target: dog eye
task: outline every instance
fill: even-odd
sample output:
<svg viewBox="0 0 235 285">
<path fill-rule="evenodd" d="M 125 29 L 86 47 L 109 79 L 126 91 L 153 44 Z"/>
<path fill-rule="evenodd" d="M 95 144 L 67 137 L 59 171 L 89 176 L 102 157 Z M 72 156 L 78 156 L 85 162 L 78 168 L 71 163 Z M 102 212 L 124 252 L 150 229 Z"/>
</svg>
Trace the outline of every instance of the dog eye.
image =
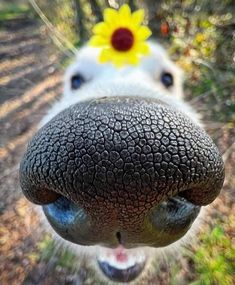
<svg viewBox="0 0 235 285">
<path fill-rule="evenodd" d="M 71 81 L 71 89 L 74 90 L 79 89 L 81 86 L 85 81 L 85 79 L 79 74 L 75 74 L 77 75 L 72 76 Z"/>
<path fill-rule="evenodd" d="M 165 87 L 169 88 L 169 87 L 173 86 L 174 82 L 172 74 L 167 72 L 163 72 L 165 73 L 162 73 L 161 77 L 161 81 Z"/>
</svg>

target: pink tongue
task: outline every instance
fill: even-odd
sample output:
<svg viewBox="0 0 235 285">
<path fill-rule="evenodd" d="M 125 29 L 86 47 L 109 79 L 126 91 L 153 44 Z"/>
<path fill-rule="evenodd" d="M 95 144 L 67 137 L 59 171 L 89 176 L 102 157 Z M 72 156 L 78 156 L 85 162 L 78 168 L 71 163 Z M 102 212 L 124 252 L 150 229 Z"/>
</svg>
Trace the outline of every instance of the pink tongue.
<svg viewBox="0 0 235 285">
<path fill-rule="evenodd" d="M 126 251 L 124 247 L 120 245 L 121 246 L 119 246 L 114 250 L 114 254 L 116 258 L 117 262 L 125 262 L 129 259 L 128 258 Z"/>
</svg>

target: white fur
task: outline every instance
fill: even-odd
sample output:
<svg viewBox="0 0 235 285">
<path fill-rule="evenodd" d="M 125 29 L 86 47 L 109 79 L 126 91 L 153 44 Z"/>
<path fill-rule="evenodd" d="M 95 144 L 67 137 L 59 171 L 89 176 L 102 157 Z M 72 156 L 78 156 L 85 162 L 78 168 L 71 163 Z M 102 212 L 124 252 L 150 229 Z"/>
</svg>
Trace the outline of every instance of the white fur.
<svg viewBox="0 0 235 285">
<path fill-rule="evenodd" d="M 150 42 L 151 54 L 141 60 L 141 64 L 136 67 L 129 66 L 117 69 L 111 64 L 99 64 L 97 60 L 99 49 L 84 46 L 78 53 L 76 58 L 72 64 L 67 68 L 64 79 L 64 92 L 61 98 L 49 111 L 47 115 L 41 122 L 41 127 L 64 109 L 76 103 L 88 100 L 111 96 L 139 96 L 153 98 L 157 98 L 172 106 L 191 118 L 196 124 L 200 124 L 197 114 L 192 110 L 188 104 L 183 101 L 183 73 L 168 57 L 164 49 L 157 44 Z M 125 268 L 144 257 L 150 261 L 152 257 L 169 255 L 175 256 L 178 251 L 178 246 L 190 240 L 191 242 L 201 220 L 202 214 L 200 214 L 189 232 L 183 238 L 171 245 L 161 249 L 145 248 L 128 250 L 129 259 L 127 264 L 116 264 L 117 267 Z M 101 259 L 108 254 L 110 250 L 99 246 L 85 247 L 70 244 L 64 240 L 64 244 L 69 246 L 80 255 L 87 254 L 92 260 L 96 260 L 96 257 Z M 79 90 L 75 91 L 71 90 L 70 81 L 72 76 L 78 73 L 84 77 L 86 82 Z M 160 76 L 162 72 L 171 72 L 174 78 L 174 86 L 168 89 L 164 87 L 160 80 Z M 110 263 L 115 264 L 115 260 L 111 256 Z M 55 232 L 56 239 L 61 239 Z"/>
<path fill-rule="evenodd" d="M 53 118 L 57 114 L 66 108 L 76 103 L 88 100 L 111 96 L 138 96 L 152 98 L 157 98 L 174 107 L 188 116 L 199 124 L 198 115 L 183 100 L 183 73 L 168 57 L 166 53 L 161 46 L 150 42 L 151 52 L 149 56 L 143 58 L 140 65 L 136 67 L 129 66 L 117 69 L 111 64 L 99 64 L 97 60 L 99 49 L 85 46 L 78 53 L 74 63 L 70 65 L 66 71 L 64 79 L 64 91 L 60 100 L 55 104 L 46 117 L 42 120 L 41 125 L 43 125 Z M 81 74 L 87 82 L 78 90 L 72 91 L 70 84 L 71 77 L 76 74 Z M 162 72 L 170 72 L 174 78 L 174 86 L 168 89 L 164 87 L 160 80 L 160 76 Z"/>
</svg>

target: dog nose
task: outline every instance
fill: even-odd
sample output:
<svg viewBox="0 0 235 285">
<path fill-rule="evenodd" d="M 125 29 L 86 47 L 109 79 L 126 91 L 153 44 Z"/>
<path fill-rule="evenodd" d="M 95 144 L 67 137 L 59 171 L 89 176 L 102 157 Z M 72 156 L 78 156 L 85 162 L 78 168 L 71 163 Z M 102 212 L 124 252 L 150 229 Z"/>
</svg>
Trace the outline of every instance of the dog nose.
<svg viewBox="0 0 235 285">
<path fill-rule="evenodd" d="M 176 217 L 182 209 L 180 205 L 184 205 L 185 213 L 189 222 L 180 226 L 186 230 L 198 213 L 197 207 L 211 203 L 218 195 L 222 186 L 224 178 L 224 166 L 218 150 L 208 135 L 181 112 L 158 100 L 136 97 L 109 97 L 79 103 L 70 107 L 62 112 L 40 129 L 29 144 L 20 167 L 20 180 L 24 195 L 33 203 L 45 205 L 44 210 L 53 227 L 64 237 L 73 241 L 82 244 L 83 240 L 76 241 L 77 237 L 81 232 L 92 243 L 112 244 L 111 239 L 111 231 L 115 233 L 114 240 L 119 235 L 119 243 L 121 238 L 127 242 L 135 236 L 137 244 L 148 244 L 153 242 L 147 232 L 148 224 L 161 228 L 159 222 L 164 216 L 170 225 L 170 217 Z M 68 238 L 65 228 L 69 231 L 70 223 L 72 228 Z M 174 200 L 174 212 L 170 207 Z M 153 240 L 161 239 L 154 234 Z M 70 221 L 67 217 L 74 217 Z M 60 225 L 68 224 L 64 228 Z M 160 219 L 155 220 L 158 214 Z"/>
</svg>

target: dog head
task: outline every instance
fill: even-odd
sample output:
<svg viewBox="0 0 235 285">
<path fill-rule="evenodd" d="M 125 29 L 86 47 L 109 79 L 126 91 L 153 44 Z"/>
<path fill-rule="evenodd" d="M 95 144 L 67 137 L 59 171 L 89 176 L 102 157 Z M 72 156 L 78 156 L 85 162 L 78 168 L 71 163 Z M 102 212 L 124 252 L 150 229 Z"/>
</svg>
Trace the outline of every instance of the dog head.
<svg viewBox="0 0 235 285">
<path fill-rule="evenodd" d="M 159 248 L 166 247 L 178 241 L 188 232 L 199 213 L 201 207 L 210 203 L 217 197 L 222 186 L 224 177 L 224 167 L 218 150 L 210 138 L 200 126 L 197 116 L 183 100 L 182 81 L 182 72 L 170 60 L 163 49 L 155 43 L 150 43 L 151 54 L 143 59 L 138 67 L 125 67 L 117 70 L 110 64 L 99 64 L 97 60 L 98 49 L 92 48 L 86 46 L 80 50 L 74 62 L 66 71 L 63 96 L 52 108 L 42 122 L 41 127 L 29 144 L 20 166 L 20 177 L 23 193 L 33 203 L 42 205 L 46 217 L 53 228 L 64 239 L 81 246 L 97 246 L 97 261 L 102 272 L 112 280 L 123 282 L 131 281 L 141 274 L 149 256 L 140 247 L 150 247 Z"/>
</svg>

